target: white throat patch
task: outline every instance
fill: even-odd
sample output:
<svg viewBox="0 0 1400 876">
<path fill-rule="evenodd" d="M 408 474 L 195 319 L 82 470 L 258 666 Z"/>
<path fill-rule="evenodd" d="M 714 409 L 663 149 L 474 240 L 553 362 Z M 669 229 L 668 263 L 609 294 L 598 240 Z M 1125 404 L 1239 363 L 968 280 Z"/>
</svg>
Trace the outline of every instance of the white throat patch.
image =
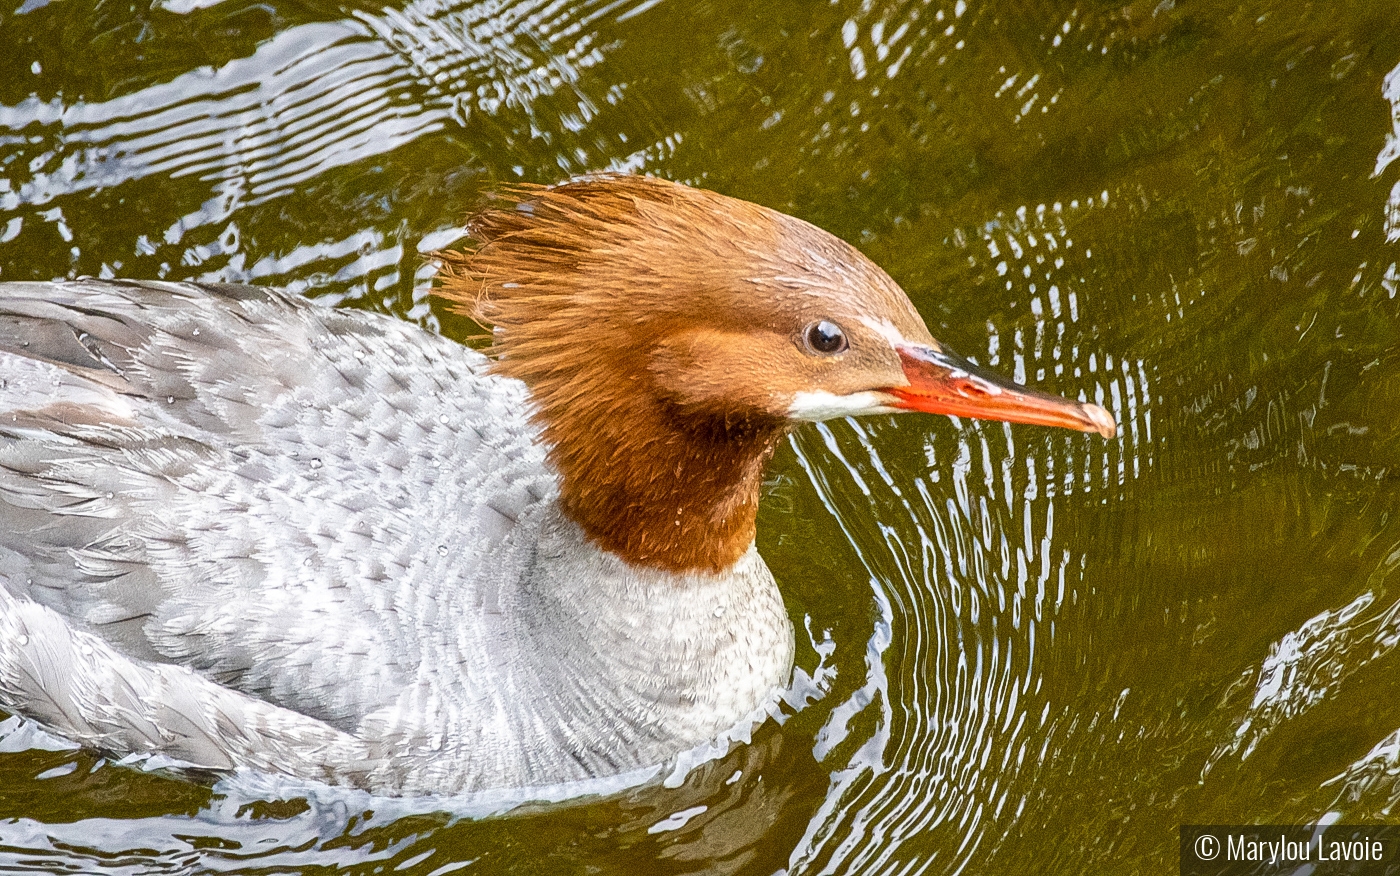
<svg viewBox="0 0 1400 876">
<path fill-rule="evenodd" d="M 898 413 L 900 409 L 892 406 L 893 396 L 877 391 L 865 391 L 844 395 L 838 395 L 822 390 L 796 392 L 788 409 L 788 416 L 793 419 L 811 422 L 818 422 L 835 418 L 885 413 Z"/>
</svg>

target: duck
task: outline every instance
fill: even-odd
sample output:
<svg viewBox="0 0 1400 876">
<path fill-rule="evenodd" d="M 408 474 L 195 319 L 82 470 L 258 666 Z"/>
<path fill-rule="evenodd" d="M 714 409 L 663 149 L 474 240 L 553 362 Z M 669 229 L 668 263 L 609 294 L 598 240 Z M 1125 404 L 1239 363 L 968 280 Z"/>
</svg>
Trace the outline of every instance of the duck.
<svg viewBox="0 0 1400 876">
<path fill-rule="evenodd" d="M 214 773 L 248 770 L 402 796 L 557 786 L 652 769 L 763 715 L 792 677 L 795 634 L 775 579 L 754 546 L 764 466 L 793 428 L 835 418 L 920 412 L 1060 427 L 1112 438 L 1116 422 L 1102 406 L 1041 393 L 984 371 L 934 339 L 902 288 L 851 245 L 803 220 L 746 201 L 648 176 L 601 172 L 552 185 L 505 187 L 467 222 L 464 245 L 434 254 L 440 301 L 489 330 L 489 347 L 477 350 L 390 315 L 327 306 L 279 289 L 232 284 L 101 279 L 0 283 L 0 708 L 103 755 L 158 758 Z"/>
</svg>

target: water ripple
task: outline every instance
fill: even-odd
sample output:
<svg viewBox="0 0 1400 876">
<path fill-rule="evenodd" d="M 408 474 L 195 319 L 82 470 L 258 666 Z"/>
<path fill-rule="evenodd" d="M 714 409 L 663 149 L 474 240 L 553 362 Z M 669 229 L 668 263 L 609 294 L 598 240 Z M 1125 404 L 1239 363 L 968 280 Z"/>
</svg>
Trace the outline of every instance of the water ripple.
<svg viewBox="0 0 1400 876">
<path fill-rule="evenodd" d="M 80 201 L 146 178 L 192 180 L 207 186 L 197 206 L 173 217 L 160 233 L 147 230 L 135 240 L 131 257 L 114 259 L 85 272 L 114 275 L 155 256 L 143 275 L 230 281 L 272 280 L 299 289 L 329 288 L 356 298 L 395 291 L 432 229 L 408 229 L 399 218 L 384 227 L 363 227 L 346 238 L 317 240 L 309 228 L 296 248 L 270 254 L 264 246 L 250 265 L 244 240 L 261 214 L 255 208 L 312 189 L 337 168 L 359 167 L 431 135 L 491 118 L 490 124 L 548 141 L 556 131 L 580 130 L 597 114 L 593 101 L 578 87 L 581 75 L 605 57 L 599 26 L 650 7 L 651 1 L 602 0 L 575 5 L 546 0 L 511 3 L 418 2 L 399 8 L 353 12 L 350 18 L 292 26 L 221 66 L 196 69 L 100 103 L 32 97 L 0 109 L 0 152 L 6 159 L 0 183 L 0 238 L 7 242 L 49 226 L 66 242 L 113 233 L 88 227 L 74 215 L 96 212 L 106 226 L 111 216 Z M 425 283 L 418 283 L 411 306 L 388 305 L 423 318 Z M 82 250 L 74 243 L 71 257 L 76 265 Z"/>
<path fill-rule="evenodd" d="M 1010 431 L 998 427 L 965 429 L 950 437 L 942 426 L 929 432 L 930 468 L 918 472 L 890 467 L 877 448 L 893 441 L 892 429 L 879 423 L 845 422 L 817 428 L 821 449 L 803 436 L 794 441 L 799 459 L 870 573 L 879 620 L 867 648 L 866 682 L 832 714 L 832 722 L 874 728 L 859 745 L 823 746 L 819 754 L 833 776 L 833 788 L 793 857 L 793 869 L 808 872 L 918 872 L 938 859 L 944 872 L 957 872 L 1001 838 L 998 831 L 1024 809 L 1042 758 L 1033 755 L 1050 719 L 1064 708 L 1045 697 L 1039 651 L 1054 644 L 1056 618 L 1081 585 L 1085 559 L 1055 536 L 1056 510 L 1072 492 L 1057 498 L 1053 481 L 1028 489 L 1036 471 L 1081 470 L 1099 456 L 1088 441 L 1011 443 Z M 842 510 L 867 504 L 887 510 L 880 521 L 863 521 Z M 922 857 L 924 848 L 958 849 L 949 857 Z M 1010 468 L 998 461 L 1018 455 L 1028 463 Z M 853 721 L 852 710 L 872 711 L 869 721 Z M 953 458 L 933 464 L 951 443 Z"/>
<path fill-rule="evenodd" d="M 204 67 L 107 102 L 70 104 L 32 97 L 14 106 L 0 106 L 0 148 L 29 153 L 26 175 L 11 176 L 11 189 L 0 196 L 0 210 L 43 205 L 58 197 L 156 175 L 214 180 L 231 203 L 254 204 L 282 195 L 324 171 L 390 151 L 450 124 L 462 125 L 473 112 L 495 113 L 506 107 L 529 111 L 540 98 L 577 83 L 581 71 L 602 60 L 596 34 L 587 27 L 600 18 L 628 11 L 627 3 L 603 1 L 573 5 L 544 0 L 510 4 L 464 4 L 421 0 L 404 8 L 288 28 L 258 47 L 254 53 L 214 69 Z"/>
</svg>

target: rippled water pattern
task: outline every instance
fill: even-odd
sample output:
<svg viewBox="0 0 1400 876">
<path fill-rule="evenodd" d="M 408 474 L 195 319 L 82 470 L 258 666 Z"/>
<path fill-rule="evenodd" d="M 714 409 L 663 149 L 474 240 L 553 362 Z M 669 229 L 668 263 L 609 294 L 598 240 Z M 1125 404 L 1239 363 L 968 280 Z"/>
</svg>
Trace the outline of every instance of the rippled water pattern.
<svg viewBox="0 0 1400 876">
<path fill-rule="evenodd" d="M 10 0 L 0 33 L 0 279 L 122 275 L 280 284 L 348 306 L 384 310 L 464 338 L 474 329 L 432 305 L 423 253 L 458 240 L 463 217 L 498 180 L 548 182 L 600 167 L 651 172 L 788 210 L 857 243 L 908 290 L 937 336 L 984 365 L 1111 409 L 1122 429 L 1113 441 L 1034 428 L 911 417 L 841 421 L 798 431 L 773 464 L 759 536 L 799 631 L 798 673 L 784 713 L 746 744 L 663 783 L 556 805 L 513 799 L 395 801 L 253 776 L 195 782 L 74 750 L 15 717 L 0 723 L 0 871 L 521 873 L 1174 873 L 1181 822 L 1394 821 L 1400 814 L 1400 258 L 1400 20 L 1384 2 L 1291 3 L 723 2 L 517 0 L 337 5 L 169 0 L 116 7 L 77 0 Z"/>
</svg>

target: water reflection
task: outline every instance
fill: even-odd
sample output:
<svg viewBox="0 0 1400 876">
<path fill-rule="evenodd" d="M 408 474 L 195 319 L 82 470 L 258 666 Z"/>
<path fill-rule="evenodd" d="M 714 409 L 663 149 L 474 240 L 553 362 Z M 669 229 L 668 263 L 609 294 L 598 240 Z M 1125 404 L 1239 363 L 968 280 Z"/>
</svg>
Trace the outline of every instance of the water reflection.
<svg viewBox="0 0 1400 876">
<path fill-rule="evenodd" d="M 1002 425 L 879 419 L 803 431 L 777 462 L 760 534 L 798 624 L 803 683 L 778 725 L 666 787 L 502 815 L 290 789 L 195 785 L 42 743 L 17 724 L 0 728 L 0 868 L 155 870 L 389 868 L 426 873 L 588 869 L 609 872 L 1158 872 L 1176 865 L 1175 826 L 1183 820 L 1393 819 L 1400 803 L 1400 593 L 1393 578 L 1400 550 L 1400 310 L 1400 32 L 1384 4 L 1332 4 L 1323 14 L 1265 1 L 1222 9 L 1170 3 L 910 3 L 411 2 L 327 8 L 173 0 L 128 11 L 31 1 L 1 19 L 16 48 L 0 65 L 0 278 L 42 278 L 79 273 L 269 282 L 431 323 L 422 253 L 454 241 L 463 215 L 494 178 L 545 181 L 603 166 L 658 172 L 794 211 L 861 245 L 910 291 L 937 336 L 992 368 L 1109 407 L 1122 427 L 1114 443 Z"/>
<path fill-rule="evenodd" d="M 597 112 L 592 98 L 579 90 L 580 75 L 605 57 L 598 24 L 635 15 L 653 2 L 522 3 L 504 5 L 424 2 L 291 26 L 217 68 L 203 66 L 104 101 L 32 96 L 0 109 L 0 149 L 7 158 L 0 193 L 4 242 L 21 246 L 52 231 L 63 241 L 119 236 L 127 229 L 108 212 L 80 215 L 64 206 L 79 196 L 126 190 L 145 178 L 195 181 L 181 201 L 197 200 L 193 209 L 159 217 L 129 240 L 127 252 L 93 266 L 80 245 L 70 246 L 73 272 L 112 276 L 120 272 L 211 281 L 275 282 L 301 289 L 360 287 L 360 298 L 402 286 L 404 268 L 413 277 L 437 227 L 408 228 L 388 203 L 365 205 L 380 224 L 346 232 L 343 218 L 331 236 L 280 250 L 247 239 L 266 236 L 266 215 L 285 216 L 259 207 L 315 185 L 340 169 L 363 165 L 447 128 L 477 127 L 477 116 L 494 119 L 504 138 L 537 136 L 548 142 L 554 130 L 578 130 Z M 424 319 L 428 311 L 420 293 L 409 308 L 413 318 Z"/>
<path fill-rule="evenodd" d="M 1078 387 L 1079 398 L 1108 408 L 1118 421 L 1120 441 L 1104 446 L 1097 486 L 1102 490 L 1140 476 L 1143 465 L 1151 463 L 1153 394 L 1146 363 L 1139 358 L 1132 361 L 1100 348 L 1098 322 L 1083 311 L 1095 292 L 1084 270 L 1094 253 L 1088 248 L 1079 253 L 1069 224 L 1090 221 L 1084 214 L 1109 206 L 1109 193 L 1103 192 L 1098 198 L 1020 206 L 1010 214 L 1000 214 L 970 235 L 958 228 L 953 243 L 966 254 L 968 269 L 1004 281 L 1009 308 L 1023 308 L 1026 315 L 1007 319 L 1003 326 L 987 321 L 987 362 L 994 367 L 1009 367 L 1018 382 Z M 1081 471 L 1065 470 L 1061 486 L 1067 491 L 1090 488 L 1095 484 L 1087 460 Z M 1046 475 L 1053 484 L 1054 461 Z"/>
<path fill-rule="evenodd" d="M 1385 144 L 1377 158 L 1373 176 L 1380 177 L 1395 160 L 1400 157 L 1400 67 L 1396 67 L 1385 79 L 1383 94 L 1391 106 L 1392 130 L 1387 135 Z M 1386 238 L 1389 243 L 1400 241 L 1400 181 L 1391 190 L 1384 215 Z M 1394 263 L 1392 263 L 1388 278 L 1394 283 Z M 1394 297 L 1395 291 L 1393 285 L 1390 290 L 1390 297 Z"/>
<path fill-rule="evenodd" d="M 506 108 L 532 114 L 539 99 L 576 85 L 582 70 L 603 60 L 594 28 L 599 18 L 629 13 L 625 3 L 597 2 L 567 6 L 535 1 L 503 6 L 425 2 L 290 28 L 216 69 L 203 68 L 107 101 L 73 103 L 34 96 L 14 106 L 0 107 L 0 125 L 13 133 L 0 138 L 0 147 L 27 158 L 24 175 L 10 174 L 0 209 L 44 205 L 59 197 L 161 174 L 173 180 L 190 175 L 215 184 L 216 195 L 189 224 L 202 225 L 220 221 L 236 208 L 281 196 L 328 170 L 392 151 L 450 124 L 464 125 L 473 113 L 497 114 Z M 183 228 L 174 225 L 164 234 L 167 243 L 178 242 Z M 583 97 L 577 110 L 585 122 L 590 105 Z"/>
<path fill-rule="evenodd" d="M 1083 491 L 1055 473 L 1100 469 L 1104 458 L 1091 440 L 1034 434 L 1017 447 L 1012 427 L 979 424 L 956 434 L 934 425 L 925 437 L 924 464 L 886 463 L 879 449 L 892 426 L 875 423 L 847 423 L 818 429 L 822 444 L 800 437 L 796 443 L 799 458 L 858 551 L 875 589 L 879 617 L 867 647 L 866 684 L 834 710 L 827 724 L 851 725 L 851 707 L 877 712 L 864 726 L 878 728 L 839 760 L 824 737 L 817 751 L 834 778 L 828 801 L 793 858 L 798 869 L 814 872 L 885 872 L 928 856 L 942 871 L 956 872 L 984 858 L 1005 824 L 1018 821 L 1028 804 L 1056 724 L 1066 718 L 1067 703 L 1054 701 L 1045 689 L 1041 650 L 1055 647 L 1055 623 L 1083 587 L 1085 557 L 1055 533 L 1056 506 Z M 879 523 L 851 519 L 848 509 L 865 501 L 884 509 Z"/>
</svg>

